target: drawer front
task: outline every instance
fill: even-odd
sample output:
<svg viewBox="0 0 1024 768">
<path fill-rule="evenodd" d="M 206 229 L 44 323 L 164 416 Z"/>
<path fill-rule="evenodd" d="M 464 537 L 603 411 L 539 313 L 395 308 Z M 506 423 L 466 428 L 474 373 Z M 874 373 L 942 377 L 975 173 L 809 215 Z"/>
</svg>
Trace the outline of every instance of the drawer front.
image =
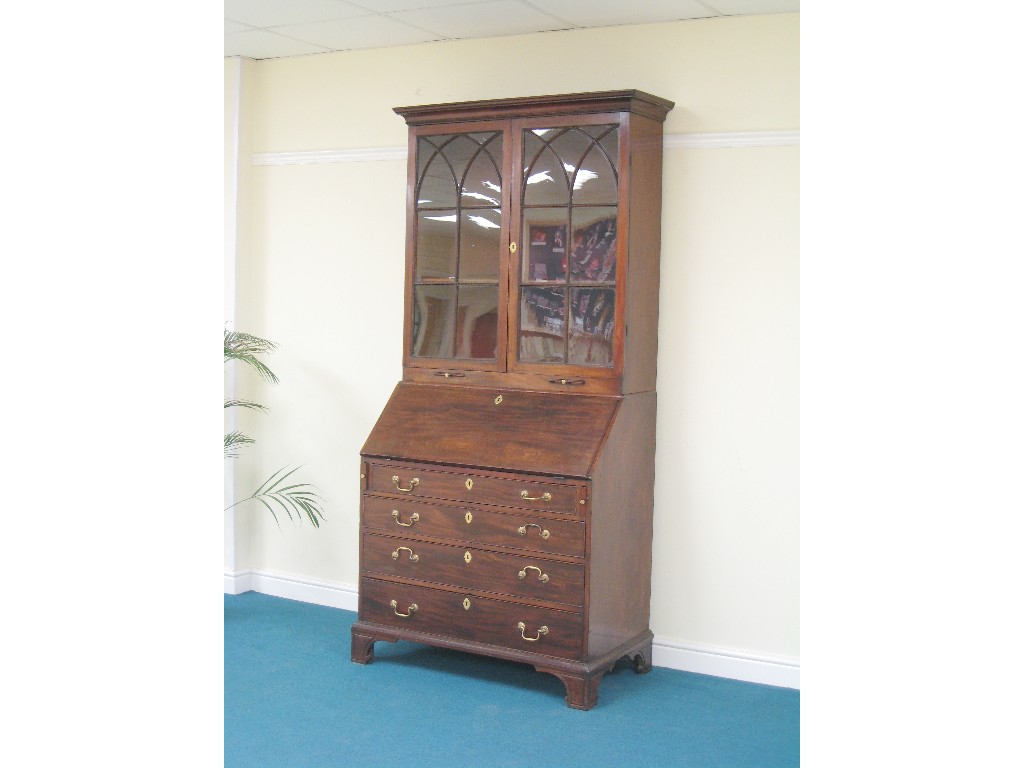
<svg viewBox="0 0 1024 768">
<path fill-rule="evenodd" d="M 481 591 L 503 593 L 525 598 L 551 601 L 582 608 L 584 595 L 583 563 L 566 563 L 533 557 L 483 550 L 477 548 L 428 543 L 373 534 L 364 534 L 361 563 L 363 571 L 390 576 L 397 576 Z"/>
<path fill-rule="evenodd" d="M 471 506 L 451 507 L 428 502 L 365 495 L 363 499 L 363 523 L 366 527 L 409 536 L 419 536 L 459 540 L 482 545 L 495 545 L 533 551 L 583 557 L 585 550 L 585 522 L 568 519 L 539 518 L 525 514 L 507 513 Z"/>
<path fill-rule="evenodd" d="M 410 468 L 399 465 L 371 463 L 369 465 L 368 490 L 374 493 L 406 494 L 411 498 L 426 497 L 473 503 L 482 503 L 516 507 L 537 511 L 582 515 L 585 490 L 583 483 L 553 482 L 546 478 L 524 476 L 520 478 L 498 477 L 460 468 L 443 471 Z"/>
<path fill-rule="evenodd" d="M 360 588 L 360 619 L 385 625 L 565 658 L 578 658 L 582 651 L 582 614 L 522 605 L 460 593 L 362 578 Z"/>
</svg>

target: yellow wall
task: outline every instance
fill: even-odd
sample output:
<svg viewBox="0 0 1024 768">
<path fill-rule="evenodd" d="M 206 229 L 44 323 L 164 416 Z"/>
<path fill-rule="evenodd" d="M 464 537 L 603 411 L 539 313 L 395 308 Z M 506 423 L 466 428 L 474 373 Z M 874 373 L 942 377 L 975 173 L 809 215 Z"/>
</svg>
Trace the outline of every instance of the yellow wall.
<svg viewBox="0 0 1024 768">
<path fill-rule="evenodd" d="M 798 147 L 668 149 L 665 153 L 652 628 L 659 642 L 796 664 L 799 658 L 798 505 Z M 327 499 L 324 528 L 275 522 L 257 505 L 244 510 L 248 568 L 313 584 L 351 586 L 357 584 L 358 452 L 401 372 L 405 160 L 393 160 L 251 167 L 239 197 L 240 223 L 236 326 L 282 345 L 269 361 L 282 382 L 269 388 L 242 374 L 238 392 L 272 407 L 266 415 L 241 414 L 240 422 L 259 442 L 235 462 L 238 488 L 249 489 L 284 464 L 304 464 L 300 478 L 318 485 Z M 243 74 L 252 99 L 243 123 L 248 151 L 262 153 L 405 146 L 407 128 L 392 106 L 634 87 L 674 101 L 666 134 L 799 129 L 799 14 L 668 23 L 422 45 L 249 63 Z"/>
</svg>

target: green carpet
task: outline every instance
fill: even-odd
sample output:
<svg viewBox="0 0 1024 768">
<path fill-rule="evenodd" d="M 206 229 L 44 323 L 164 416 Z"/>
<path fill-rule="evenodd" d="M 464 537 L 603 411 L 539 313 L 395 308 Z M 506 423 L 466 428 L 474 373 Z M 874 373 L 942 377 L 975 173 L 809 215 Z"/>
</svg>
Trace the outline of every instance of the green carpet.
<svg viewBox="0 0 1024 768">
<path fill-rule="evenodd" d="M 564 702 L 565 688 L 559 680 L 524 665 L 406 643 L 376 643 L 374 663 L 364 666 L 350 662 L 350 629 L 355 613 L 252 593 L 225 596 L 225 768 L 302 768 L 317 766 L 524 768 L 651 766 L 706 768 L 768 768 L 799 765 L 799 691 L 657 668 L 639 677 L 623 662 L 602 679 L 597 707 L 587 712 L 569 709 Z"/>
</svg>

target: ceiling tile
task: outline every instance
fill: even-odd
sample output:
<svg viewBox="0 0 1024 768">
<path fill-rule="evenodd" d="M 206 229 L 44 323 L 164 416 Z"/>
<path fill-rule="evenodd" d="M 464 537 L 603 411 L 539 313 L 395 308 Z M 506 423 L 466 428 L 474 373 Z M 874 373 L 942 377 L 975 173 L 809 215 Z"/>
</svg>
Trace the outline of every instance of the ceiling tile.
<svg viewBox="0 0 1024 768">
<path fill-rule="evenodd" d="M 365 10 L 342 0 L 288 0 L 284 3 L 280 0 L 224 0 L 225 17 L 255 27 L 264 28 L 292 24 L 339 19 L 367 14 Z"/>
<path fill-rule="evenodd" d="M 235 21 L 226 18 L 224 21 L 224 32 L 227 34 L 245 31 L 249 31 L 253 29 L 251 26 Z"/>
<path fill-rule="evenodd" d="M 696 0 L 647 0 L 630 2 L 621 0 L 588 0 L 584 3 L 577 0 L 531 0 L 532 4 L 551 14 L 567 20 L 578 26 L 583 27 L 647 23 L 711 17 L 716 14 Z"/>
<path fill-rule="evenodd" d="M 349 50 L 402 45 L 433 41 L 439 39 L 438 35 L 417 29 L 385 16 L 362 16 L 355 18 L 307 24 L 292 25 L 276 28 L 275 31 L 334 50 Z"/>
<path fill-rule="evenodd" d="M 799 12 L 799 0 L 701 0 L 704 4 L 718 11 L 723 15 L 751 15 L 790 12 Z"/>
<path fill-rule="evenodd" d="M 450 6 L 393 13 L 393 17 L 449 38 L 489 37 L 565 29 L 569 27 L 563 19 L 553 17 L 517 0 L 494 0 L 489 2 Z"/>
<path fill-rule="evenodd" d="M 258 29 L 247 31 L 225 34 L 225 56 L 239 56 L 256 59 L 275 58 L 321 53 L 325 52 L 325 48 L 298 40 L 293 39 L 265 30 Z"/>
<path fill-rule="evenodd" d="M 471 3 L 488 2 L 492 0 L 347 0 L 353 4 L 364 8 L 371 12 L 384 13 L 456 5 L 463 5 Z"/>
</svg>

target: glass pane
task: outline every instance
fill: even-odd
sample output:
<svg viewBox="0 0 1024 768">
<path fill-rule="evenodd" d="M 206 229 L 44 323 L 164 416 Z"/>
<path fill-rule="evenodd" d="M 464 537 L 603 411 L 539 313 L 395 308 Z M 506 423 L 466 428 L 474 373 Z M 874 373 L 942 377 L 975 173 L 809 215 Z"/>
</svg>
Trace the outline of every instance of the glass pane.
<svg viewBox="0 0 1024 768">
<path fill-rule="evenodd" d="M 462 212 L 460 232 L 461 244 L 459 258 L 459 280 L 498 280 L 501 239 L 501 209 L 477 209 Z"/>
<path fill-rule="evenodd" d="M 471 162 L 462 184 L 461 193 L 461 205 L 465 207 L 476 206 L 501 206 L 501 179 L 500 170 L 502 162 L 502 134 L 472 134 L 473 138 L 487 142 Z"/>
<path fill-rule="evenodd" d="M 455 280 L 457 221 L 455 211 L 422 211 L 418 214 L 416 260 L 416 281 L 427 278 Z"/>
<path fill-rule="evenodd" d="M 576 170 L 573 182 L 573 204 L 616 204 L 618 196 L 617 181 L 611 165 L 603 150 L 595 143 L 589 149 Z"/>
<path fill-rule="evenodd" d="M 617 208 L 613 207 L 587 208 L 573 207 L 573 233 L 570 264 L 571 282 L 615 282 L 616 252 Z"/>
<path fill-rule="evenodd" d="M 453 335 L 454 325 L 453 318 L 456 290 L 454 286 L 430 285 L 414 287 L 413 326 L 413 339 L 412 354 L 416 356 L 449 358 L 453 356 Z"/>
<path fill-rule="evenodd" d="M 418 164 L 420 168 L 417 206 L 442 207 L 454 207 L 457 202 L 457 182 L 452 168 L 431 141 L 421 137 L 418 142 Z M 448 137 L 433 137 L 437 142 Z"/>
<path fill-rule="evenodd" d="M 615 302 L 615 290 L 607 288 L 574 288 L 571 292 L 571 323 L 569 331 L 568 345 L 569 363 L 586 365 L 611 366 L 613 362 L 613 349 Z"/>
<path fill-rule="evenodd" d="M 524 210 L 522 239 L 523 249 L 523 282 L 539 282 L 548 281 L 564 283 L 566 271 L 566 238 L 568 210 L 564 208 L 537 208 Z"/>
<path fill-rule="evenodd" d="M 565 335 L 564 322 L 565 288 L 523 287 L 520 311 L 520 343 L 519 360 L 529 362 L 565 362 Z"/>
<path fill-rule="evenodd" d="M 497 354 L 498 304 L 498 286 L 460 286 L 458 293 L 458 309 L 456 319 L 456 358 L 496 359 Z"/>
<path fill-rule="evenodd" d="M 562 160 L 536 136 L 538 132 L 547 132 L 551 129 L 538 129 L 534 131 L 524 131 L 524 205 L 567 205 L 569 201 L 569 182 Z"/>
</svg>

